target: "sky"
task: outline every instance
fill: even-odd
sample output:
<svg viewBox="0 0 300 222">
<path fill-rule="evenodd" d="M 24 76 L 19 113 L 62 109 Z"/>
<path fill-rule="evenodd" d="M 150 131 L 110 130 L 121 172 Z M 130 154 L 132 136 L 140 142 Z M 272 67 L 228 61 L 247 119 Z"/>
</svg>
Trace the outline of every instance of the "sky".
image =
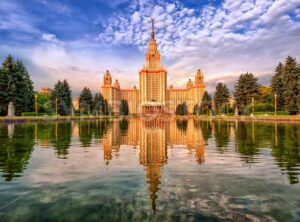
<svg viewBox="0 0 300 222">
<path fill-rule="evenodd" d="M 101 86 L 104 70 L 110 70 L 114 80 L 118 78 L 122 89 L 138 85 L 138 72 L 143 66 L 151 29 L 151 18 L 155 19 L 156 38 L 164 67 L 168 70 L 168 85 L 172 84 L 176 87 L 185 87 L 188 78 L 193 78 L 198 68 L 203 71 L 208 90 L 212 92 L 217 82 L 226 83 L 232 91 L 235 82 L 241 73 L 250 72 L 254 73 L 262 84 L 269 84 L 271 76 L 277 64 L 289 55 L 300 61 L 300 0 L 183 0 L 179 1 L 163 0 L 29 0 L 0 0 L 0 61 L 2 62 L 8 54 L 23 61 L 30 73 L 36 90 L 43 86 L 52 88 L 59 79 L 67 79 L 75 96 L 86 86 L 94 92 L 98 92 Z"/>
</svg>

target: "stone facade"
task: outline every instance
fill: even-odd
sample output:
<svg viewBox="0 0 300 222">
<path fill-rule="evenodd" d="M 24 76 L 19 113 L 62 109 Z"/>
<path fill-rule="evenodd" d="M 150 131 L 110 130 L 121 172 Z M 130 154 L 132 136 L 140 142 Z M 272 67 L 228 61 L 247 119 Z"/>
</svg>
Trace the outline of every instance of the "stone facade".
<svg viewBox="0 0 300 222">
<path fill-rule="evenodd" d="M 167 70 L 162 65 L 155 37 L 154 26 L 154 22 L 152 19 L 152 30 L 147 52 L 146 54 L 145 63 L 139 73 L 139 89 L 137 89 L 135 85 L 132 89 L 122 89 L 117 79 L 112 85 L 112 78 L 110 73 L 108 70 L 104 73 L 103 84 L 101 87 L 101 93 L 111 107 L 113 114 L 118 115 L 120 102 L 123 99 L 127 100 L 130 114 L 137 114 L 141 113 L 146 114 L 160 114 L 167 113 L 171 114 L 175 113 L 177 105 L 184 102 L 187 104 L 189 114 L 193 113 L 194 106 L 201 103 L 202 97 L 206 87 L 204 83 L 204 76 L 200 69 L 196 71 L 194 83 L 190 78 L 187 83 L 186 88 L 180 89 L 174 89 L 172 84 L 168 90 L 167 85 Z"/>
</svg>

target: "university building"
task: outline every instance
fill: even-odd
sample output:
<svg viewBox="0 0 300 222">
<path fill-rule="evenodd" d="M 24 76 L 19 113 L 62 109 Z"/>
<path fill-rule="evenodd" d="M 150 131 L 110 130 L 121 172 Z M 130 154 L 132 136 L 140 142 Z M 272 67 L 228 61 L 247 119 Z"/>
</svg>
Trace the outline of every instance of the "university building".
<svg viewBox="0 0 300 222">
<path fill-rule="evenodd" d="M 121 89 L 120 83 L 116 80 L 112 84 L 112 76 L 108 70 L 104 73 L 103 84 L 101 87 L 101 93 L 108 102 L 111 107 L 113 114 L 118 115 L 119 111 L 120 102 L 122 99 L 127 100 L 130 114 L 139 114 L 137 113 L 149 114 L 158 113 L 156 114 L 171 113 L 169 114 L 175 113 L 176 107 L 180 104 L 186 102 L 189 114 L 193 113 L 194 106 L 201 103 L 202 97 L 205 90 L 204 78 L 203 74 L 199 69 L 195 74 L 195 79 L 193 82 L 190 78 L 187 83 L 186 88 L 178 89 L 173 88 L 173 84 L 167 87 L 167 70 L 162 65 L 155 37 L 154 22 L 152 19 L 152 27 L 151 36 L 148 47 L 148 50 L 146 54 L 145 63 L 139 73 L 139 89 L 135 86 L 130 89 Z"/>
</svg>

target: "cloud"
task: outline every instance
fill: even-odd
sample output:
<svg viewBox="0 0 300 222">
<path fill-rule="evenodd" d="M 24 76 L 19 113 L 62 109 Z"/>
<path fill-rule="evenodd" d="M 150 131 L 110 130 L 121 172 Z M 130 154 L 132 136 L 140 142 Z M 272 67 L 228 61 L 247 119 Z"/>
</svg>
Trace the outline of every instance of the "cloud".
<svg viewBox="0 0 300 222">
<path fill-rule="evenodd" d="M 5 39 L 0 47 L 0 53 L 17 54 L 27 61 L 39 86 L 46 83 L 50 87 L 60 78 L 65 78 L 70 81 L 73 91 L 79 92 L 85 85 L 95 91 L 99 91 L 102 78 L 102 72 L 107 69 L 111 70 L 113 77 L 119 79 L 123 87 L 130 87 L 134 84 L 138 84 L 138 70 L 142 67 L 150 36 L 151 24 L 151 18 L 155 18 L 156 37 L 163 63 L 168 71 L 168 83 L 184 87 L 188 78 L 193 78 L 197 69 L 201 68 L 205 74 L 205 78 L 210 90 L 214 88 L 213 84 L 219 81 L 231 83 L 242 73 L 249 71 L 260 77 L 265 83 L 269 83 L 265 76 L 270 76 L 277 63 L 284 60 L 287 55 L 291 55 L 300 59 L 300 47 L 299 43 L 300 29 L 300 0 L 271 0 L 259 1 L 247 0 L 243 1 L 231 0 L 225 0 L 218 4 L 213 1 L 193 8 L 183 1 L 143 0 L 121 0 L 105 1 L 105 9 L 111 7 L 111 12 L 103 12 L 96 7 L 91 10 L 103 13 L 95 18 L 90 16 L 89 12 L 90 8 L 80 11 L 77 5 L 67 4 L 60 7 L 47 0 L 33 0 L 40 2 L 46 12 L 50 22 L 41 22 L 39 17 L 25 8 L 24 4 L 12 1 L 0 1 L 0 31 L 9 33 L 9 38 Z M 77 29 L 68 29 L 68 32 L 63 32 L 62 27 L 60 21 L 70 19 L 73 26 L 79 25 Z M 19 32 L 26 33 L 20 36 Z M 79 16 L 69 16 L 75 14 Z"/>
<path fill-rule="evenodd" d="M 42 35 L 42 39 L 48 41 L 57 42 L 57 39 L 55 34 L 43 33 Z"/>
<path fill-rule="evenodd" d="M 290 0 L 287 4 L 286 0 L 246 1 L 226 0 L 219 6 L 206 5 L 199 9 L 186 7 L 183 3 L 178 2 L 172 3 L 152 0 L 146 2 L 136 1 L 133 7 L 126 11 L 116 14 L 105 23 L 106 29 L 98 35 L 98 39 L 102 42 L 109 40 L 110 44 L 121 45 L 132 45 L 137 47 L 141 52 L 145 53 L 149 37 L 150 23 L 151 17 L 155 18 L 156 23 L 157 41 L 164 60 L 168 66 L 169 74 L 173 80 L 193 76 L 196 69 L 200 67 L 205 71 L 207 80 L 214 79 L 218 76 L 232 75 L 237 77 L 241 72 L 251 71 L 258 75 L 270 75 L 277 63 L 288 55 L 299 56 L 300 46 L 297 39 L 300 35 L 300 23 L 288 14 L 292 13 L 299 14 L 300 1 Z M 139 24 L 132 17 L 137 14 L 143 15 Z"/>
</svg>

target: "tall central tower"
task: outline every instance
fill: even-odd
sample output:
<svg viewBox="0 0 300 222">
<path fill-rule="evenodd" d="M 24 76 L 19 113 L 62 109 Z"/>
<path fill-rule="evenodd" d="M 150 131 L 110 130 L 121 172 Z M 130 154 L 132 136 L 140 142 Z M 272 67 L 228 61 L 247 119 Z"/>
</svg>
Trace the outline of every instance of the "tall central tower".
<svg viewBox="0 0 300 222">
<path fill-rule="evenodd" d="M 156 40 L 155 39 L 154 21 L 152 18 L 152 24 L 151 37 L 148 46 L 148 50 L 146 54 L 146 59 L 145 63 L 143 67 L 139 72 L 140 92 L 141 109 L 142 113 L 163 113 L 165 109 L 166 103 L 166 91 L 167 83 L 166 81 L 167 77 L 167 73 L 161 64 L 160 57 L 160 53 L 158 52 Z"/>
</svg>

